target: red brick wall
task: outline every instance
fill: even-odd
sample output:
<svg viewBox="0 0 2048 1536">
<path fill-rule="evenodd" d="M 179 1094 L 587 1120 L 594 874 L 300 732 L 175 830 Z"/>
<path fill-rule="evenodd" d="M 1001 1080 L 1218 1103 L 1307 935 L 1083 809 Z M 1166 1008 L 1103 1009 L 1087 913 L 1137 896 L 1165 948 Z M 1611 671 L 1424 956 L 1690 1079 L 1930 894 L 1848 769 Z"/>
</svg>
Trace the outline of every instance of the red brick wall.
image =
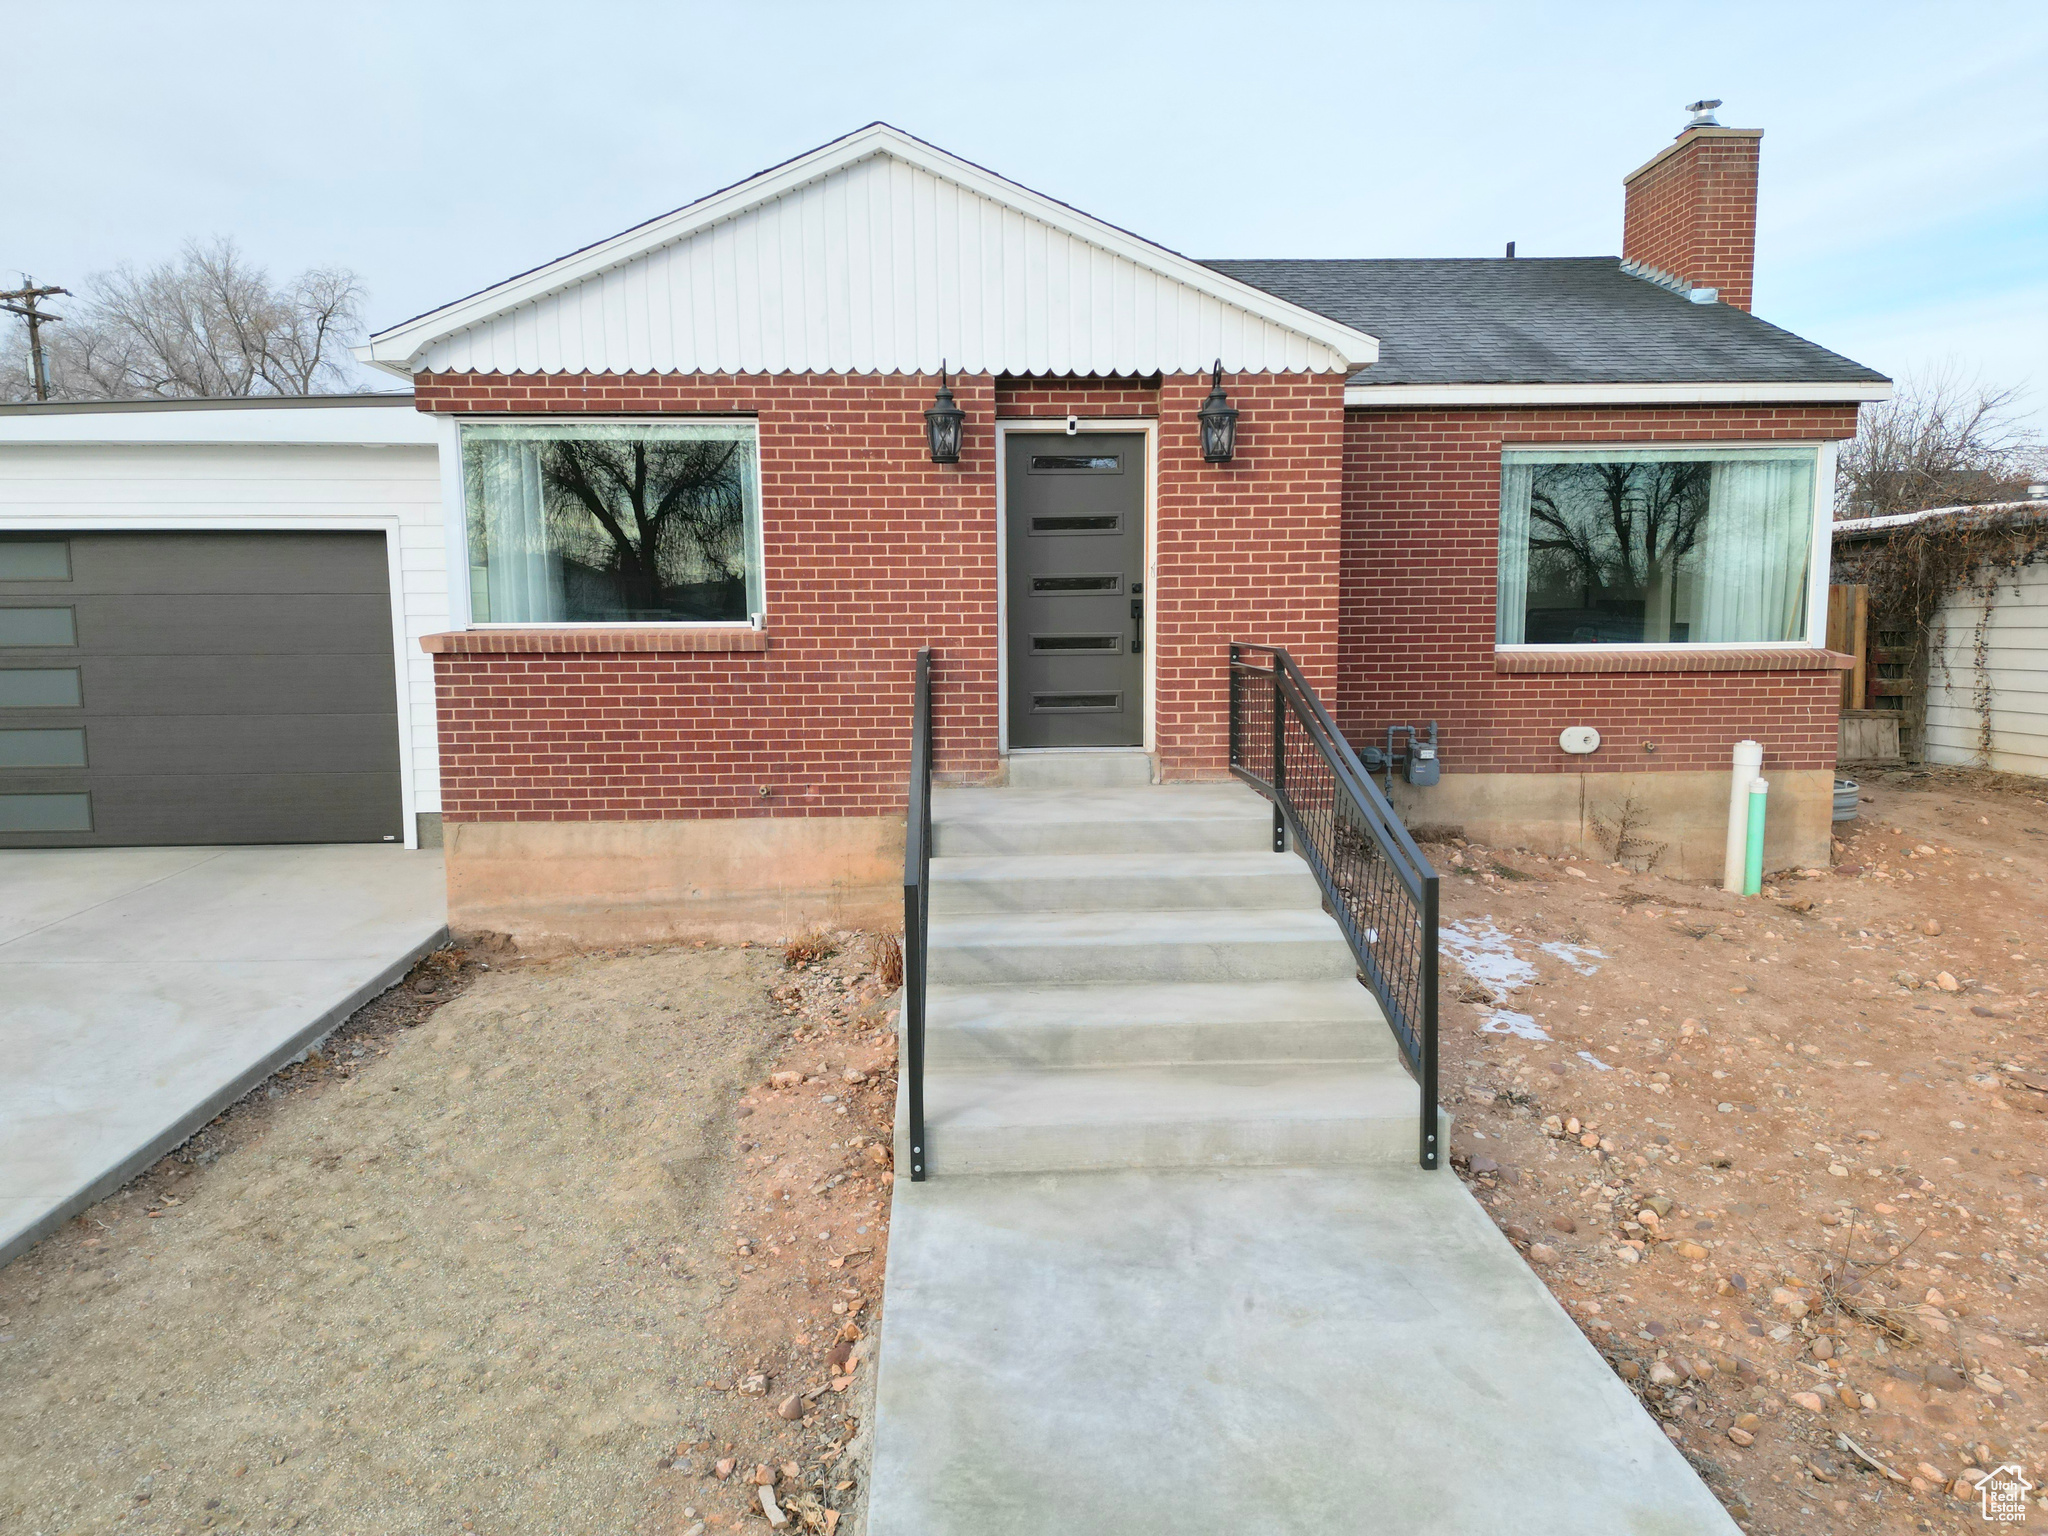
<svg viewBox="0 0 2048 1536">
<path fill-rule="evenodd" d="M 952 387 L 968 418 L 960 465 L 929 463 L 921 418 L 938 381 L 897 376 L 419 376 L 420 409 L 455 413 L 748 413 L 760 421 L 767 648 L 766 653 L 438 653 L 444 813 L 449 820 L 571 820 L 886 814 L 902 809 L 912 652 L 928 642 L 941 658 L 935 695 L 941 773 L 980 779 L 997 770 L 995 416 L 1159 416 L 1158 580 L 1155 587 L 1158 744 L 1165 773 L 1180 778 L 1225 772 L 1228 641 L 1241 637 L 1288 645 L 1325 688 L 1334 668 L 1343 432 L 1341 376 L 1225 377 L 1241 411 L 1238 459 L 1226 467 L 1203 463 L 1195 419 L 1208 379 L 1046 381 L 956 377 Z"/>
<path fill-rule="evenodd" d="M 1747 311 L 1752 305 L 1760 136 L 1756 131 L 1708 129 L 1688 132 L 1662 157 L 1631 175 L 1626 182 L 1623 255 L 1697 284 L 1718 288 L 1720 301 Z"/>
<path fill-rule="evenodd" d="M 1208 376 L 1169 376 L 1162 382 L 1157 551 L 1159 660 L 1156 693 L 1162 775 L 1169 778 L 1215 777 L 1228 773 L 1228 644 L 1241 639 L 1287 647 L 1317 689 L 1328 696 L 1336 681 L 1344 436 L 1343 377 L 1339 375 L 1224 376 L 1224 386 L 1240 412 L 1235 459 L 1224 466 L 1206 464 L 1194 420 L 1211 387 Z"/>
<path fill-rule="evenodd" d="M 1160 379 L 1117 378 L 1113 379 L 1055 377 L 1031 378 L 1001 376 L 995 382 L 995 398 L 998 414 L 1003 417 L 1043 417 L 1062 418 L 1070 414 L 1091 417 L 1153 418 L 1158 416 Z"/>
<path fill-rule="evenodd" d="M 759 416 L 768 650 L 760 654 L 437 655 L 444 814 L 450 821 L 635 819 L 901 813 L 908 749 L 908 715 L 914 650 L 929 643 L 941 658 L 935 695 L 940 772 L 982 778 L 996 769 L 996 631 L 992 381 L 982 376 L 952 381 L 970 425 L 959 465 L 930 463 L 922 419 L 938 380 L 895 376 L 421 376 L 415 382 L 420 409 L 465 412 L 743 412 Z"/>
<path fill-rule="evenodd" d="M 1714 672 L 1509 675 L 1495 672 L 1496 586 L 1502 446 L 1541 443 L 1830 439 L 1854 435 L 1855 406 L 1656 409 L 1354 411 L 1346 425 L 1339 679 L 1332 711 L 1354 744 L 1381 743 L 1388 724 L 1439 721 L 1445 772 L 1613 771 L 1725 768 L 1729 743 L 1748 735 L 1765 744 L 1767 768 L 1821 768 L 1835 761 L 1839 683 L 1837 672 Z M 1555 744 L 1560 728 L 1587 723 L 1602 731 L 1603 747 L 1590 757 L 1567 756 Z"/>
<path fill-rule="evenodd" d="M 1195 418 L 1212 385 L 1208 375 L 1170 375 L 1157 380 L 1001 379 L 996 402 L 1004 418 L 1159 417 L 1157 582 L 1152 594 L 1158 655 L 1154 713 L 1163 777 L 1208 778 L 1227 775 L 1228 645 L 1238 639 L 1286 646 L 1320 689 L 1334 682 L 1343 431 L 1342 376 L 1226 376 L 1223 385 L 1240 412 L 1234 458 L 1225 466 L 1204 461 Z"/>
</svg>

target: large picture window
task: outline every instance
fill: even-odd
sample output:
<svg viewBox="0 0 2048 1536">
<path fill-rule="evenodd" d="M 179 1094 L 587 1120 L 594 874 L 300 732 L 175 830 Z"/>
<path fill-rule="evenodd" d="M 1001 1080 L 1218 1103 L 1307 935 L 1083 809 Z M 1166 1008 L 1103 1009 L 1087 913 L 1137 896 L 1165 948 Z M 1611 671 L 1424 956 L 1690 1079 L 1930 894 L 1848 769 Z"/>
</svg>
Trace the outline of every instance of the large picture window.
<svg viewBox="0 0 2048 1536">
<path fill-rule="evenodd" d="M 1815 448 L 1742 447 L 1507 451 L 1503 457 L 1497 636 L 1500 644 L 1642 644 L 1790 642 L 1806 639 L 1809 582 L 1815 544 Z"/>
<path fill-rule="evenodd" d="M 754 425 L 738 422 L 464 424 L 461 436 L 473 620 L 478 623 L 739 622 L 762 610 L 758 470 Z"/>
</svg>

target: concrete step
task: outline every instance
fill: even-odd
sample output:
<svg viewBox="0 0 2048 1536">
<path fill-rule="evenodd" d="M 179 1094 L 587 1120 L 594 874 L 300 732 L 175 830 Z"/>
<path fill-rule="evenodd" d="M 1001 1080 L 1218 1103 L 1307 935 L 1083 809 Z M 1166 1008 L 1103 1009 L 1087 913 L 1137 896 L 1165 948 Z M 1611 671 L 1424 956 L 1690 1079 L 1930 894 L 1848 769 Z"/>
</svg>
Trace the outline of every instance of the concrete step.
<svg viewBox="0 0 2048 1536">
<path fill-rule="evenodd" d="M 1321 909 L 1321 891 L 1307 867 L 1297 856 L 1260 852 L 1117 854 L 1051 854 L 940 858 L 932 863 L 931 911 L 936 914 L 1224 909 Z"/>
<path fill-rule="evenodd" d="M 1419 1098 L 1415 1082 L 1397 1066 L 1343 1063 L 1302 1065 L 1228 1065 L 1047 1070 L 1030 1068 L 926 1074 L 927 1165 L 937 1179 L 982 1174 L 1099 1170 L 1414 1163 L 1419 1139 Z M 908 1167 L 908 1148 L 898 1147 L 898 1167 Z"/>
<path fill-rule="evenodd" d="M 1271 810 L 1266 801 L 1242 784 L 1232 783 L 1073 790 L 939 788 L 933 796 L 934 856 L 947 858 L 1012 855 L 1258 851 L 1271 849 Z"/>
<path fill-rule="evenodd" d="M 1392 1063 L 1397 1049 L 1374 997 L 1354 979 L 1305 982 L 1120 984 L 1070 987 L 929 988 L 927 996 L 926 1029 L 928 1071 L 1004 1066 L 1054 1068 L 1112 1065 L 1330 1061 Z"/>
<path fill-rule="evenodd" d="M 1007 783 L 1013 789 L 1072 789 L 1150 786 L 1154 777 L 1154 763 L 1151 755 L 1137 748 L 1097 750 L 1065 749 L 1012 751 L 1007 758 Z"/>
<path fill-rule="evenodd" d="M 1344 980 L 1356 976 L 1356 962 L 1333 920 L 1319 910 L 1244 911 L 1162 911 L 1067 914 L 1027 913 L 933 917 L 929 929 L 928 980 L 933 984 L 1050 986 L 1106 982 L 1215 982 Z"/>
</svg>

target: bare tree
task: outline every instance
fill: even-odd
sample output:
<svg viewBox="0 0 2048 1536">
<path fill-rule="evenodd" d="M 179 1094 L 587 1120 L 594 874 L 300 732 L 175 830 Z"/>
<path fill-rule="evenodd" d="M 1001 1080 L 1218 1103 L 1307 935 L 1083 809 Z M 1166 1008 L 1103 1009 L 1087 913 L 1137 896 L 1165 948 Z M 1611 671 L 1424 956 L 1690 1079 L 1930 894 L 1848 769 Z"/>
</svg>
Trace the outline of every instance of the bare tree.
<svg viewBox="0 0 2048 1536">
<path fill-rule="evenodd" d="M 2041 443 L 2014 418 L 2021 391 L 1966 383 L 1945 371 L 1927 380 L 1903 384 L 1891 401 L 1863 408 L 1857 438 L 1840 453 L 1836 513 L 1838 518 L 1888 515 L 1931 507 L 2020 500 L 2030 479 L 2039 475 L 2043 462 Z"/>
<path fill-rule="evenodd" d="M 128 264 L 95 276 L 48 335 L 53 399 L 208 398 L 327 393 L 350 387 L 346 345 L 360 330 L 361 285 L 353 273 L 340 268 L 316 268 L 277 286 L 227 239 L 188 243 L 179 258 L 141 271 Z M 24 345 L 18 337 L 0 364 L 0 395 L 12 399 L 32 398 Z"/>
</svg>

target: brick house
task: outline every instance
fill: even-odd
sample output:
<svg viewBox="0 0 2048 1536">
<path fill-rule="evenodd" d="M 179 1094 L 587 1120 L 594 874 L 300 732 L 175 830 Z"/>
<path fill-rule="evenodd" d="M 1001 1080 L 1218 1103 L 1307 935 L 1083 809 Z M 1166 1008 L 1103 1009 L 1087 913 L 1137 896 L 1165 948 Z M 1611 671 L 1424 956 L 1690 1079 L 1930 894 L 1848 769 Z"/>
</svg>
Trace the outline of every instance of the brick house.
<svg viewBox="0 0 2048 1536">
<path fill-rule="evenodd" d="M 1359 746 L 1399 723 L 1437 722 L 1442 781 L 1397 791 L 1403 814 L 1538 848 L 1592 848 L 1599 823 L 1631 802 L 1671 867 L 1718 869 L 1731 742 L 1759 738 L 1776 788 L 1775 862 L 1827 857 L 1838 662 L 1821 646 L 1834 449 L 1885 379 L 1749 315 L 1759 134 L 1700 120 L 1626 180 L 1623 260 L 1188 260 L 880 125 L 373 338 L 364 358 L 404 378 L 441 427 L 457 628 L 433 636 L 444 829 L 456 918 L 526 933 L 777 932 L 810 915 L 883 919 L 896 899 L 911 654 L 937 653 L 939 772 L 968 783 L 1000 780 L 1010 754 L 1090 743 L 1149 753 L 1161 781 L 1225 775 L 1226 649 L 1234 638 L 1287 645 Z M 685 493 L 723 507 L 723 553 L 672 542 L 680 583 L 623 599 L 621 544 L 598 538 L 555 458 L 669 455 L 684 478 L 716 458 L 726 479 Z M 1237 414 L 1231 458 L 1205 460 L 1198 414 L 1218 384 Z M 965 417 L 955 463 L 935 463 L 925 418 L 943 384 Z M 1596 752 L 1567 755 L 1558 734 L 1578 724 L 1600 731 Z M 590 553 L 531 555 L 551 538 L 590 538 Z"/>
<path fill-rule="evenodd" d="M 1013 754 L 1085 746 L 1146 754 L 1161 782 L 1225 775 L 1228 642 L 1287 646 L 1361 749 L 1397 725 L 1437 724 L 1442 781 L 1396 791 L 1404 815 L 1535 848 L 1583 850 L 1629 804 L 1671 869 L 1719 871 L 1730 743 L 1754 736 L 1774 784 L 1773 863 L 1826 860 L 1839 661 L 1821 647 L 1835 449 L 1884 378 L 1749 315 L 1759 135 L 1701 118 L 1627 180 L 1623 258 L 1194 262 L 878 124 L 677 211 L 372 337 L 360 356 L 409 382 L 439 431 L 454 624 L 420 641 L 433 660 L 452 920 L 576 939 L 779 933 L 808 919 L 888 920 L 898 899 L 911 669 L 918 646 L 935 651 L 938 771 L 957 782 L 1000 782 Z M 1199 413 L 1216 397 L 1236 413 L 1228 458 L 1207 453 Z M 963 414 L 951 462 L 926 417 L 950 402 Z M 1566 752 L 1560 732 L 1590 725 L 1598 750 Z"/>
</svg>

